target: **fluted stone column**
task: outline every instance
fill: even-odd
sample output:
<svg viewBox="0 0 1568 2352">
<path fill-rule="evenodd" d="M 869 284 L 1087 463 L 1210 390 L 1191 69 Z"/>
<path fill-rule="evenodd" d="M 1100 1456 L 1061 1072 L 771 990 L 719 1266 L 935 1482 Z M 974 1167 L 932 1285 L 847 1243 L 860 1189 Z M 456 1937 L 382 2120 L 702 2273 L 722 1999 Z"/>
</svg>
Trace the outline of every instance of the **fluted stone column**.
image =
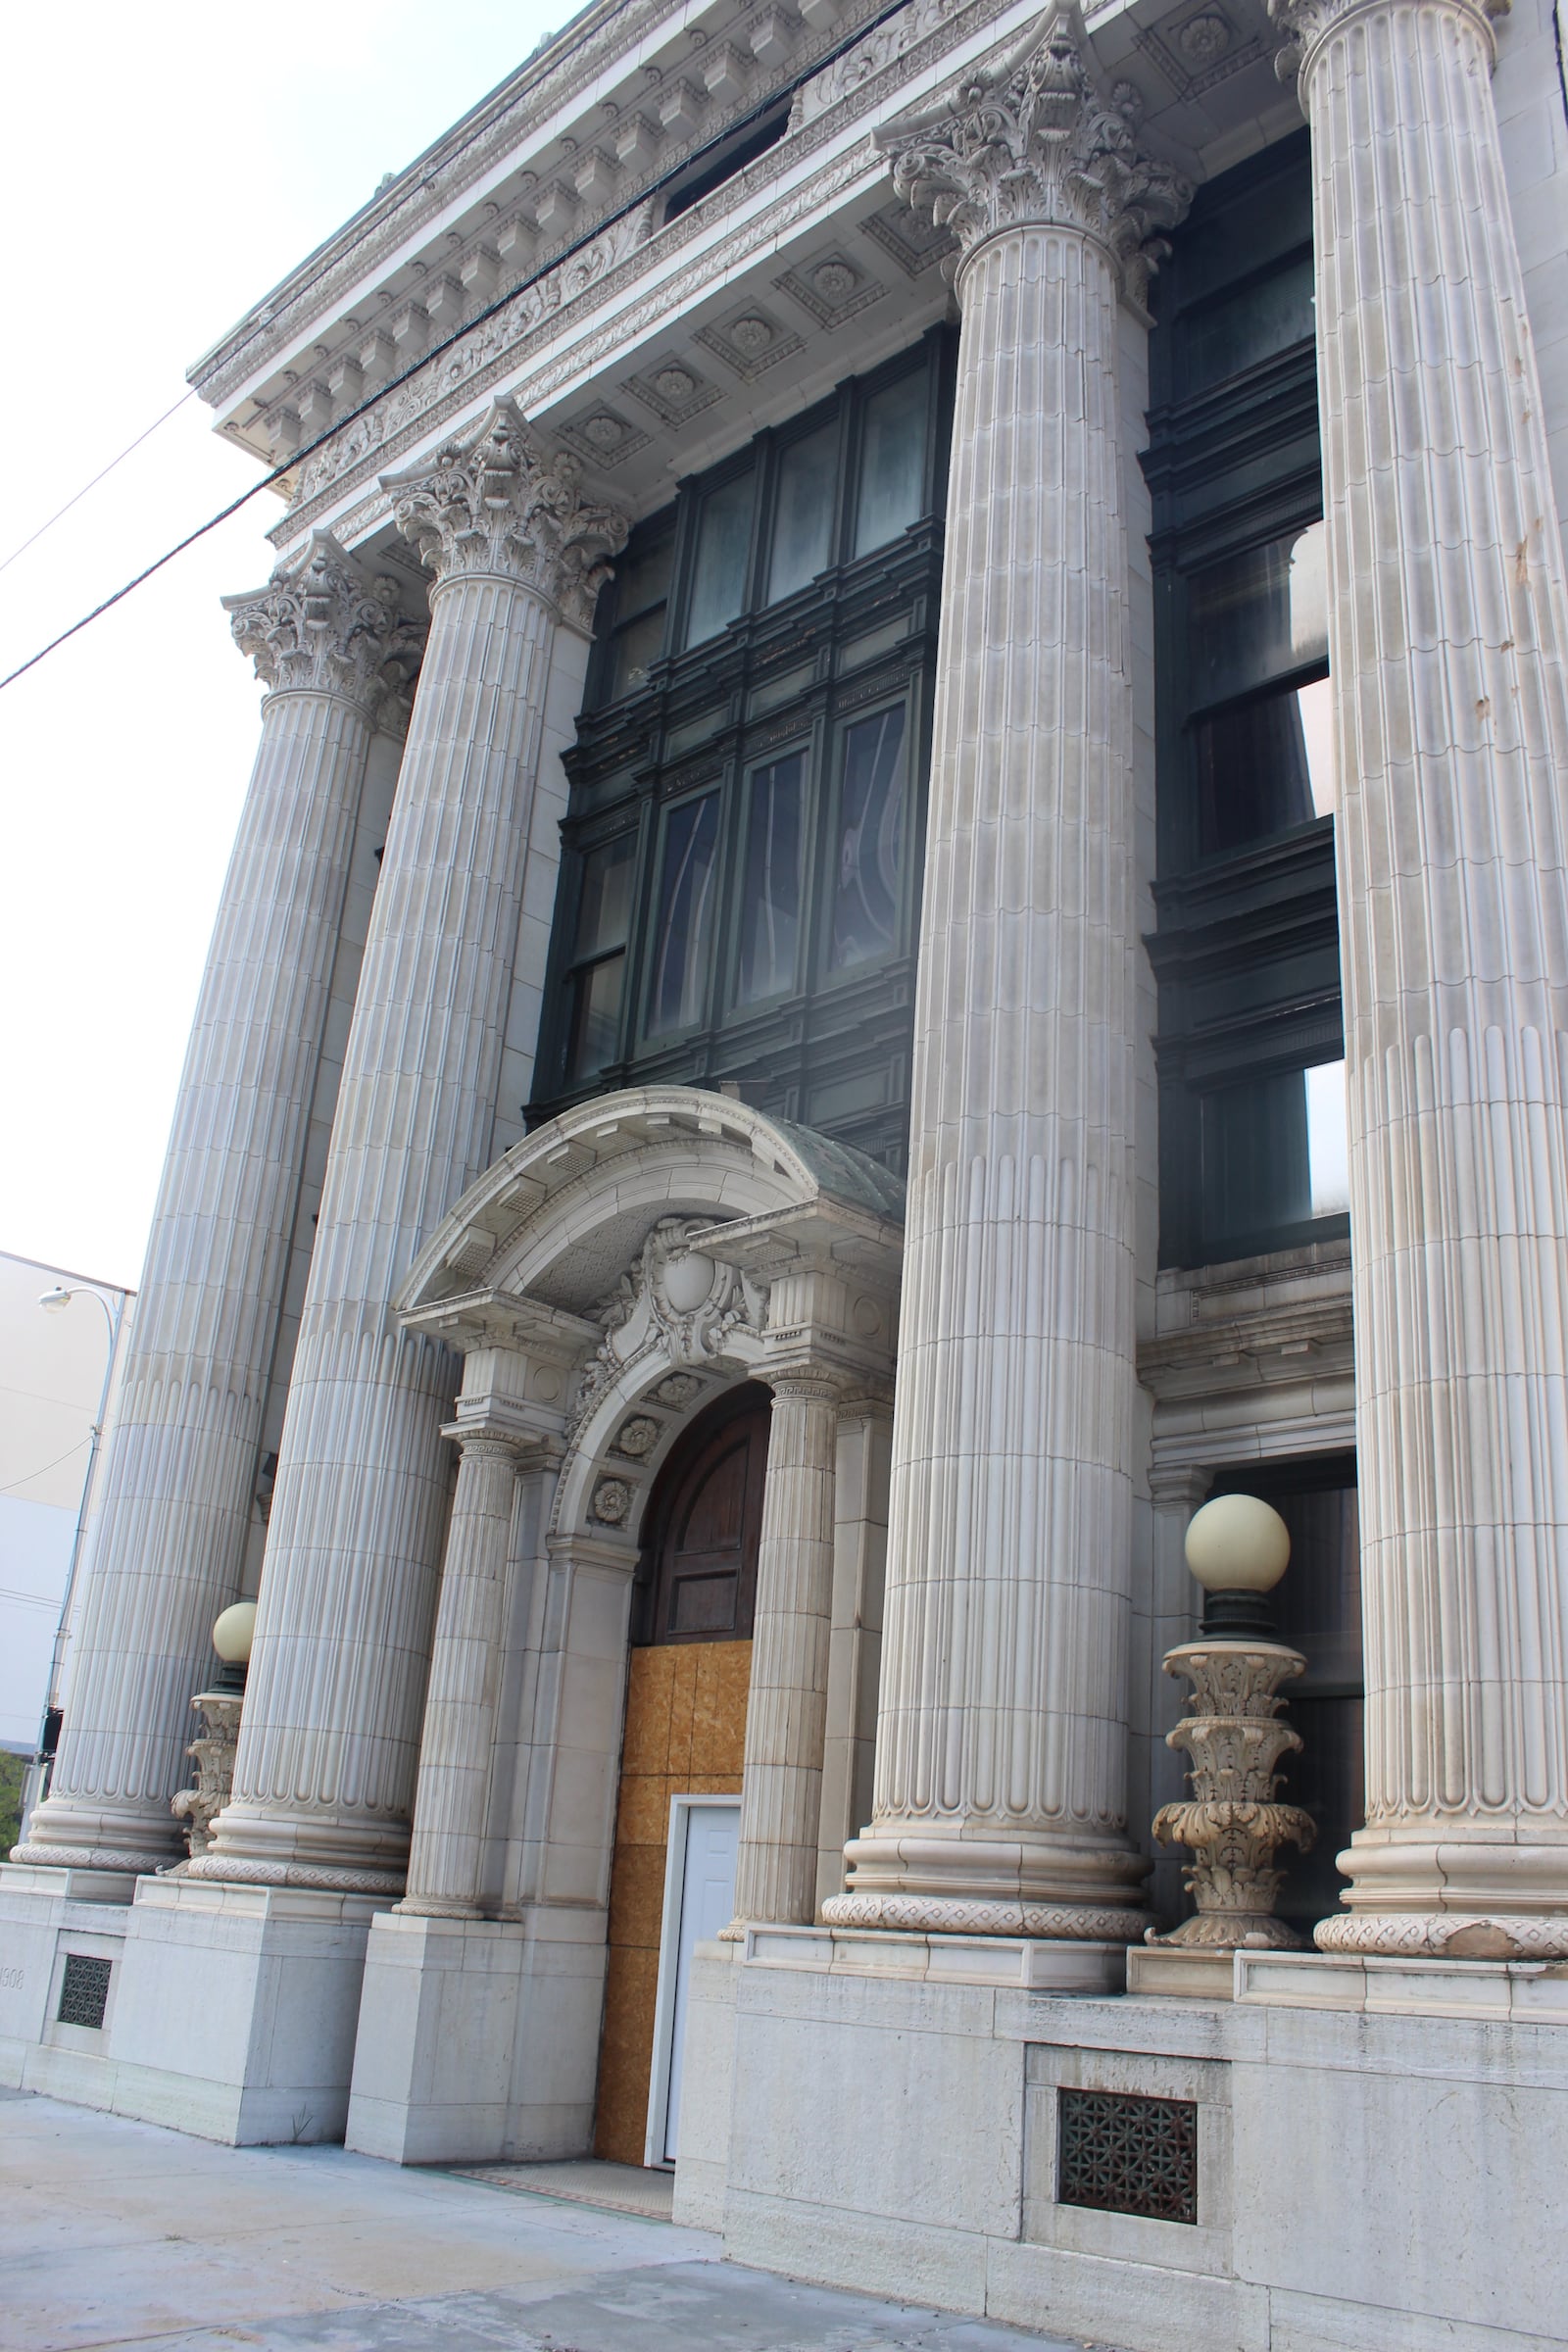
<svg viewBox="0 0 1568 2352">
<path fill-rule="evenodd" d="M 418 634 L 398 617 L 396 583 L 368 577 L 328 535 L 317 534 L 255 595 L 225 599 L 236 640 L 268 686 L 260 747 L 226 877 L 180 1085 L 118 1415 L 108 1440 L 103 1504 L 89 1560 L 53 1787 L 17 1860 L 117 1873 L 156 1870 L 181 1851 L 169 1803 L 184 1778 L 189 1700 L 211 1667 L 210 1625 L 238 1588 L 357 813 L 377 702 L 416 659 Z"/>
<path fill-rule="evenodd" d="M 488 1159 L 553 639 L 561 622 L 587 632 L 606 554 L 624 543 L 624 520 L 578 496 L 574 460 L 544 461 L 516 408 L 503 401 L 428 469 L 389 479 L 396 520 L 433 572 L 430 636 L 394 808 L 349 1040 L 282 1441 L 233 1796 L 193 1877 L 367 1892 L 401 1891 L 447 1491 L 442 1423 L 455 1385 L 453 1357 L 437 1342 L 395 1326 L 389 1303 L 422 1243 Z"/>
<path fill-rule="evenodd" d="M 1533 353 L 1491 89 L 1493 31 L 1473 0 L 1291 0 L 1277 11 L 1296 44 L 1312 139 L 1332 662 L 1343 786 L 1337 832 L 1347 1045 L 1367 1714 L 1367 1825 L 1351 1842 L 1349 1913 L 1318 1928 L 1324 1948 L 1482 1956 L 1568 1954 L 1568 604 Z"/>
<path fill-rule="evenodd" d="M 840 1381 L 808 1371 L 765 1373 L 773 1392 L 759 1559 L 736 1872 L 735 1920 L 725 1936 L 738 1938 L 747 1924 L 809 1924 L 815 1915 L 817 1855 L 825 1736 L 834 1552 L 834 1483 Z"/>
<path fill-rule="evenodd" d="M 1057 15 L 995 74 L 974 76 L 943 109 L 886 131 L 899 190 L 957 232 L 962 324 L 953 443 L 915 1032 L 911 1139 L 874 1815 L 869 1834 L 849 1845 L 850 1890 L 823 1907 L 832 1923 L 1126 1939 L 1143 1932 L 1138 1893 L 1147 1870 L 1125 1834 L 1133 1385 L 1133 954 L 1131 721 L 1117 363 L 1119 298 L 1142 293 L 1151 232 L 1176 219 L 1187 193 L 1167 169 L 1139 152 L 1132 93 L 1097 94 L 1072 18 Z"/>
<path fill-rule="evenodd" d="M 516 1492 L 518 1450 L 515 1438 L 465 1428 L 447 1432 L 460 1440 L 460 1463 L 443 1569 L 425 1705 L 406 1895 L 396 1909 L 430 1917 L 479 1917 L 485 1825 Z"/>
</svg>

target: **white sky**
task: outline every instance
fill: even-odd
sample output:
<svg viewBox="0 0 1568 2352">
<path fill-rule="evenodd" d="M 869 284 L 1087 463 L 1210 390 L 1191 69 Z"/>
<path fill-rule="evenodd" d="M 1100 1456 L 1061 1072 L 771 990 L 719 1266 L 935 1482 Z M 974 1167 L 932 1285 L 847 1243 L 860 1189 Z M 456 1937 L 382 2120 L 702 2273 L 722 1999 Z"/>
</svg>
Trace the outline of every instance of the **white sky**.
<svg viewBox="0 0 1568 2352">
<path fill-rule="evenodd" d="M 6 367 L 0 370 L 0 561 L 178 397 L 186 368 L 317 243 L 519 63 L 576 0 L 318 0 L 305 13 L 245 20 L 188 0 L 88 0 L 49 9 L 25 3 L 9 14 L 1 51 L 10 97 L 0 158 L 0 216 L 8 220 Z M 195 994 L 257 734 L 260 688 L 232 646 L 218 597 L 261 585 L 276 559 L 264 534 L 283 511 L 269 492 L 0 698 L 0 1249 L 114 1282 L 136 1283 Z M 256 462 L 217 442 L 195 399 L 41 541 L 0 573 L 0 675 L 256 478 Z"/>
</svg>

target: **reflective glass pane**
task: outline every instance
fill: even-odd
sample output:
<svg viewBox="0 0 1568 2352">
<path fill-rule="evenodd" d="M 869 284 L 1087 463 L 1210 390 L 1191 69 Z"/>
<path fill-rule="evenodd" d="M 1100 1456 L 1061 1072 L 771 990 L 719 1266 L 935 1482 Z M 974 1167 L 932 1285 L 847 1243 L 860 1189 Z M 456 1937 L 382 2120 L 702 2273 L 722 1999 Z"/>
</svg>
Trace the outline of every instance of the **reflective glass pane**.
<svg viewBox="0 0 1568 2352">
<path fill-rule="evenodd" d="M 660 658 L 663 651 L 665 609 L 661 605 L 614 631 L 608 698 L 612 701 L 646 684 L 649 664 Z"/>
<path fill-rule="evenodd" d="M 703 504 L 685 640 L 690 647 L 713 636 L 742 612 L 745 601 L 754 491 L 754 472 L 749 470 L 710 493 Z"/>
<path fill-rule="evenodd" d="M 1244 693 L 1285 672 L 1327 661 L 1326 532 L 1322 521 L 1301 532 L 1289 534 L 1194 574 L 1188 585 L 1189 644 L 1189 708 L 1199 708 Z"/>
<path fill-rule="evenodd" d="M 617 1056 L 625 955 L 615 954 L 572 975 L 573 1001 L 564 1082 L 570 1087 L 595 1075 Z"/>
<path fill-rule="evenodd" d="M 1203 1226 L 1209 1241 L 1250 1240 L 1274 1230 L 1344 1212 L 1349 1207 L 1344 1060 L 1287 1071 L 1214 1091 L 1202 1102 Z"/>
<path fill-rule="evenodd" d="M 736 1001 L 743 1005 L 791 990 L 796 983 L 802 889 L 802 809 L 806 765 L 804 753 L 754 770 L 749 780 Z"/>
<path fill-rule="evenodd" d="M 711 793 L 671 809 L 666 817 L 657 904 L 647 1027 L 651 1037 L 691 1026 L 704 1018 L 709 964 L 715 920 L 715 874 L 719 797 Z"/>
<path fill-rule="evenodd" d="M 860 964 L 888 953 L 896 944 L 904 828 L 906 711 L 900 705 L 846 729 L 837 837 L 830 963 L 835 970 Z"/>
<path fill-rule="evenodd" d="M 1315 319 L 1312 258 L 1305 254 L 1278 273 L 1209 305 L 1190 311 L 1180 323 L 1183 389 L 1187 395 L 1227 378 L 1314 335 Z"/>
<path fill-rule="evenodd" d="M 835 422 L 787 447 L 780 459 L 768 573 L 767 602 L 776 602 L 806 585 L 828 564 L 837 476 L 838 426 Z"/>
<path fill-rule="evenodd" d="M 922 512 L 927 390 L 926 374 L 922 369 L 901 379 L 866 400 L 862 418 L 854 554 L 858 557 L 887 543 L 919 518 Z"/>
<path fill-rule="evenodd" d="M 626 943 L 636 836 L 628 832 L 588 852 L 584 857 L 577 922 L 573 945 L 574 962 Z"/>
<path fill-rule="evenodd" d="M 616 563 L 616 622 L 623 623 L 656 605 L 662 605 L 667 596 L 673 547 L 673 536 L 668 532 L 653 542 L 640 545 L 634 543 Z"/>
<path fill-rule="evenodd" d="M 1236 705 L 1200 723 L 1195 730 L 1200 857 L 1223 856 L 1336 812 L 1337 787 L 1330 682 L 1325 676 L 1299 688 L 1291 688 Z"/>
</svg>

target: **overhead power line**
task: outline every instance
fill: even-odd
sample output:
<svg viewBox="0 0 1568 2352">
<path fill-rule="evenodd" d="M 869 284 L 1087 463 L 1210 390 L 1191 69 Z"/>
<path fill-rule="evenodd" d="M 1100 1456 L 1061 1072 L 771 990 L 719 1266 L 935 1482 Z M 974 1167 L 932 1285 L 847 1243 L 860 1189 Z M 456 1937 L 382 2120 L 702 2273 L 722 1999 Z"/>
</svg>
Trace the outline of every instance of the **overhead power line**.
<svg viewBox="0 0 1568 2352">
<path fill-rule="evenodd" d="M 4 571 L 22 555 L 33 546 L 84 497 L 113 471 L 195 395 L 193 386 L 187 390 L 106 466 L 5 558 L 0 561 L 0 571 Z"/>
<path fill-rule="evenodd" d="M 904 8 L 907 0 L 887 0 L 887 4 L 818 58 L 796 81 L 772 92 L 614 211 L 554 254 L 546 264 L 494 300 L 296 451 L 64 630 L 0 680 L 2 692 L 161 571 L 172 561 L 295 469 L 339 433 L 524 292 L 655 196 L 675 177 L 686 174 L 698 158 L 732 140 L 808 80 L 813 78 Z"/>
</svg>

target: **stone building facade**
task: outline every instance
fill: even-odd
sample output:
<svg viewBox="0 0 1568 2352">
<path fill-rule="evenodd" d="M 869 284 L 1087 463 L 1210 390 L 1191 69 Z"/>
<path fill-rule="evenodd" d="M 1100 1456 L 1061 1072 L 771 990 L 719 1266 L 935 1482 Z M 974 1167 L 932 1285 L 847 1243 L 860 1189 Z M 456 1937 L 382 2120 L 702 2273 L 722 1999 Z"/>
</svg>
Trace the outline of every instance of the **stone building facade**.
<svg viewBox="0 0 1568 2352">
<path fill-rule="evenodd" d="M 1113 0 L 1082 17 L 996 0 L 598 0 L 252 312 L 194 370 L 223 433 L 280 473 L 275 573 L 227 606 L 265 688 L 260 745 L 199 1005 L 115 1430 L 53 1788 L 1 1880 L 0 2050 L 8 2079 L 234 2142 L 328 2137 L 402 2163 L 599 2153 L 675 2168 L 676 2208 L 750 2261 L 1133 2346 L 1536 2348 L 1561 2339 L 1560 2182 L 1568 2156 L 1568 92 L 1549 0 Z M 1166 1654 L 1196 1628 L 1183 1536 L 1205 1496 L 1241 1489 L 1274 1501 L 1294 1536 L 1282 1625 L 1305 1657 L 1288 1792 L 1320 1833 L 1279 1896 L 1299 1950 L 1245 1949 L 1195 1991 L 1152 1971 L 1143 1937 L 1186 1900 L 1148 1825 L 1182 1789 Z M 192 1855 L 172 1813 L 218 1612 L 253 1592 L 260 1603 L 228 1800 Z"/>
</svg>

